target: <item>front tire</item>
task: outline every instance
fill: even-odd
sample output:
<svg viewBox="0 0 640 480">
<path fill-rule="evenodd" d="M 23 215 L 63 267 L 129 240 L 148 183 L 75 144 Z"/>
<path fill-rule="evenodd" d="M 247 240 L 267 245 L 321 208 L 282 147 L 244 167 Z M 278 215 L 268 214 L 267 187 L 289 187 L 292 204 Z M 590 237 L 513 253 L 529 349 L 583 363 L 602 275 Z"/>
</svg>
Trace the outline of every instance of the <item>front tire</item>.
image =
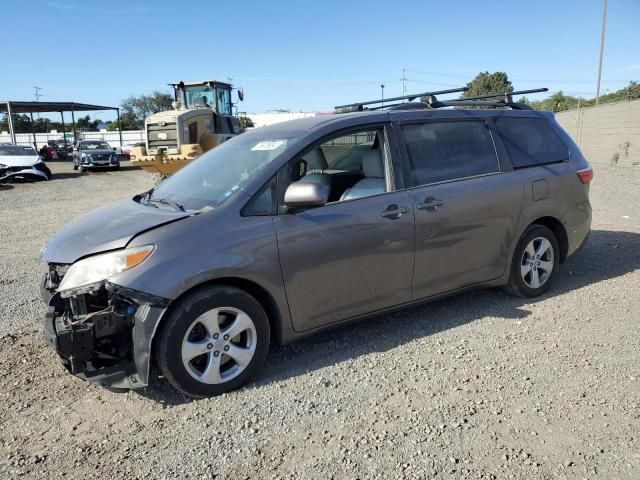
<svg viewBox="0 0 640 480">
<path fill-rule="evenodd" d="M 46 164 L 42 163 L 37 163 L 35 166 L 36 169 L 45 174 L 46 178 L 46 180 L 51 180 L 52 176 L 52 172 L 51 171 Z"/>
<path fill-rule="evenodd" d="M 528 227 L 522 235 L 516 247 L 512 261 L 509 282 L 505 288 L 508 293 L 517 296 L 528 298 L 539 296 L 547 292 L 551 286 L 558 269 L 560 253 L 559 245 L 555 234 L 548 228 L 542 225 L 534 224 Z"/>
<path fill-rule="evenodd" d="M 265 311 L 256 299 L 244 291 L 230 286 L 200 287 L 180 299 L 171 309 L 160 330 L 155 352 L 156 363 L 172 385 L 189 396 L 200 397 L 215 396 L 238 388 L 247 382 L 263 365 L 269 348 L 270 336 L 269 322 Z"/>
</svg>

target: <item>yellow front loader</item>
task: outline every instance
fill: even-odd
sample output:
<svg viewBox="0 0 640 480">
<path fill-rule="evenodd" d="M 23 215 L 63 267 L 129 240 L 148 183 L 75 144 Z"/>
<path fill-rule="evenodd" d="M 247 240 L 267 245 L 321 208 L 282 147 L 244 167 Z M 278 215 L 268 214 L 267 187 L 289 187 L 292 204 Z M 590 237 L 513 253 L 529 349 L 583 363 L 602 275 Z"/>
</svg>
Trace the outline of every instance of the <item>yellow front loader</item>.
<svg viewBox="0 0 640 480">
<path fill-rule="evenodd" d="M 169 176 L 197 157 L 241 132 L 239 120 L 232 114 L 233 105 L 231 99 L 232 86 L 227 83 L 215 81 L 189 83 L 180 82 L 172 84 L 174 92 L 173 110 L 161 112 L 152 115 L 145 120 L 145 147 L 135 147 L 130 150 L 131 163 L 163 178 Z M 241 101 L 244 97 L 243 91 L 239 88 L 238 96 Z"/>
</svg>

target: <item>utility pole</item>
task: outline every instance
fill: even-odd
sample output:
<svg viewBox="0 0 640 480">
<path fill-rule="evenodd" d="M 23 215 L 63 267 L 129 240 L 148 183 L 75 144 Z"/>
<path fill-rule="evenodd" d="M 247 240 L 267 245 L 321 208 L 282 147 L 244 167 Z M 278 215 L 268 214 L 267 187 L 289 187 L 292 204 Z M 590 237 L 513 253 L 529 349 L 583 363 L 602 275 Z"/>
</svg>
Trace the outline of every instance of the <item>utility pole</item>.
<svg viewBox="0 0 640 480">
<path fill-rule="evenodd" d="M 600 89 L 601 83 L 601 78 L 603 58 L 604 47 L 606 24 L 607 0 L 604 0 L 604 8 L 603 12 L 602 25 L 600 46 L 600 50 L 599 61 L 597 82 L 596 99 L 596 105 L 599 104 Z"/>
<path fill-rule="evenodd" d="M 383 84 L 380 85 L 381 89 L 381 103 L 383 107 L 384 105 L 384 91 L 385 85 Z"/>
<path fill-rule="evenodd" d="M 406 74 L 406 70 L 404 67 L 402 70 L 402 78 L 400 79 L 402 82 L 402 96 L 406 96 L 406 80 L 407 82 Z"/>
<path fill-rule="evenodd" d="M 34 86 L 36 103 L 37 102 L 39 102 L 39 98 L 42 96 L 44 96 L 39 92 L 43 89 L 41 87 L 35 86 Z M 38 119 L 40 119 L 40 116 L 38 112 L 37 115 Z"/>
</svg>

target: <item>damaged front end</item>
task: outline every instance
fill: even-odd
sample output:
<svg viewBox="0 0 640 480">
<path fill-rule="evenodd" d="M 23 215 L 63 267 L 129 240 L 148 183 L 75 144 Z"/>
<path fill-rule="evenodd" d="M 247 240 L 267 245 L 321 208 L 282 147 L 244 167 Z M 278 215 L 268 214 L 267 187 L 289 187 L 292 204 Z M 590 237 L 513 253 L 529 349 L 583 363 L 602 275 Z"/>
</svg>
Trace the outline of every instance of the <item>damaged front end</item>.
<svg viewBox="0 0 640 480">
<path fill-rule="evenodd" d="M 0 181 L 4 181 L 12 179 L 29 180 L 49 180 L 51 173 L 42 161 L 34 166 L 7 166 L 0 163 Z"/>
<path fill-rule="evenodd" d="M 86 380 L 114 389 L 139 388 L 148 384 L 152 337 L 160 320 L 168 305 L 169 300 L 120 286 L 105 280 L 80 288 L 59 291 L 59 287 L 70 265 L 50 264 L 41 286 L 41 293 L 48 306 L 44 324 L 45 339 L 56 351 L 69 372 Z"/>
</svg>

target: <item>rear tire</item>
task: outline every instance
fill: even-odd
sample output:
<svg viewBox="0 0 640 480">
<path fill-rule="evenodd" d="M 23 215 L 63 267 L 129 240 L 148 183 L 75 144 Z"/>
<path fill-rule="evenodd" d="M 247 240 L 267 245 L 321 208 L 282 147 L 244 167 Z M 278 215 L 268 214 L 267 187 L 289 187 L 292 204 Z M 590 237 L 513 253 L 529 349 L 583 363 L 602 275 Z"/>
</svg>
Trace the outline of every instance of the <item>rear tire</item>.
<svg viewBox="0 0 640 480">
<path fill-rule="evenodd" d="M 545 226 L 534 224 L 528 227 L 522 235 L 515 249 L 511 265 L 509 281 L 504 290 L 509 294 L 521 297 L 530 298 L 544 294 L 549 290 L 558 270 L 560 251 L 558 242 L 553 232 Z"/>
<path fill-rule="evenodd" d="M 229 286 L 200 287 L 177 301 L 163 322 L 154 353 L 157 365 L 174 387 L 188 395 L 195 397 L 215 396 L 238 388 L 247 382 L 263 365 L 268 351 L 270 339 L 270 328 L 268 318 L 260 303 L 245 291 Z"/>
</svg>

